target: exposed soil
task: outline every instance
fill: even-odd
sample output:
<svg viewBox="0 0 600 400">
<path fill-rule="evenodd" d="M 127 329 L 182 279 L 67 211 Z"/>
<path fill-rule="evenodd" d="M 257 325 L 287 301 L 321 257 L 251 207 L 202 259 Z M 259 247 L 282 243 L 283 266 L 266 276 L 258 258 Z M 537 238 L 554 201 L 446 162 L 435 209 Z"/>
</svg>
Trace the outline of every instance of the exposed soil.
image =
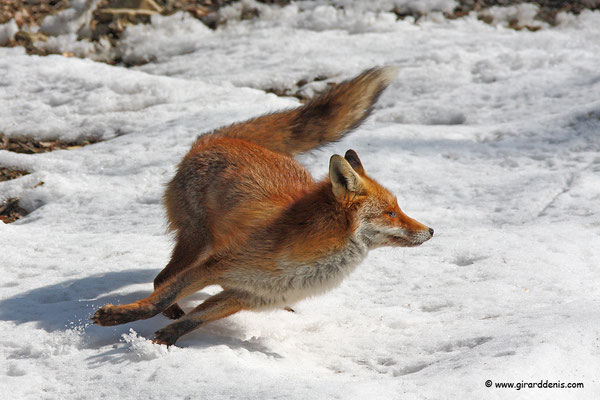
<svg viewBox="0 0 600 400">
<path fill-rule="evenodd" d="M 557 24 L 556 15 L 560 12 L 568 12 L 576 15 L 581 13 L 584 9 L 600 9 L 600 0 L 576 0 L 572 1 L 556 0 L 539 0 L 533 1 L 511 0 L 458 0 L 459 5 L 454 9 L 454 15 L 459 16 L 474 10 L 479 11 L 495 6 L 510 6 L 525 3 L 531 3 L 536 4 L 541 8 L 536 17 L 537 20 L 543 21 L 553 25 Z"/>
<path fill-rule="evenodd" d="M 219 11 L 223 7 L 241 0 L 102 0 L 93 13 L 88 36 L 78 40 L 106 41 L 115 47 L 127 26 L 140 23 L 149 23 L 152 14 L 170 15 L 178 11 L 188 12 L 213 30 L 228 22 Z M 14 18 L 21 31 L 16 34 L 14 38 L 7 43 L 8 46 L 23 46 L 29 54 L 46 55 L 50 52 L 34 43 L 47 40 L 43 34 L 24 29 L 28 26 L 40 25 L 45 16 L 54 14 L 68 7 L 70 0 L 1 0 L 0 5 L 0 25 Z M 587 9 L 600 9 L 600 0 L 577 0 L 571 1 L 551 0 L 524 1 L 520 0 L 457 0 L 458 6 L 450 13 L 445 13 L 446 18 L 460 18 L 474 11 L 482 21 L 493 24 L 493 18 L 484 11 L 494 6 L 510 6 L 525 3 L 534 3 L 540 7 L 535 19 L 553 25 L 557 23 L 556 17 L 559 12 L 578 14 Z M 409 5 L 391 10 L 400 20 L 410 16 L 417 20 L 425 15 L 415 7 Z M 245 19 L 253 19 L 260 15 L 259 10 L 253 7 L 244 7 L 236 18 Z M 517 30 L 521 29 L 538 30 L 541 26 L 522 26 L 516 21 L 509 21 L 509 26 Z M 283 6 L 289 4 L 291 0 L 257 0 L 262 3 Z M 122 62 L 120 56 L 116 55 L 111 59 L 105 59 L 105 63 L 116 64 Z M 281 93 L 302 99 L 302 93 L 297 94 Z"/>
<path fill-rule="evenodd" d="M 6 200 L 2 203 L 0 203 L 0 221 L 6 224 L 11 223 L 23 217 L 29 213 L 26 210 L 19 206 L 19 200 L 12 198 Z"/>
<path fill-rule="evenodd" d="M 0 166 L 0 182 L 6 181 L 18 178 L 23 176 L 29 174 L 29 172 L 21 170 L 16 170 L 3 167 Z"/>
<path fill-rule="evenodd" d="M 4 24 L 14 18 L 17 25 L 20 28 L 26 25 L 39 25 L 46 16 L 55 14 L 69 6 L 69 0 L 2 0 L 0 3 L 0 24 Z"/>
<path fill-rule="evenodd" d="M 99 142 L 99 140 L 91 139 L 73 142 L 67 142 L 59 140 L 54 140 L 42 141 L 30 138 L 7 137 L 0 133 L 0 150 L 6 150 L 18 153 L 30 154 L 50 152 L 51 151 L 61 149 L 65 149 L 70 150 L 77 149 L 90 144 Z"/>
<path fill-rule="evenodd" d="M 454 9 L 452 13 L 445 13 L 445 17 L 453 19 L 458 18 L 468 15 L 472 11 L 478 12 L 481 20 L 487 23 L 492 23 L 491 19 L 481 12 L 491 7 L 498 6 L 504 7 L 527 3 L 537 4 L 540 9 L 535 19 L 553 25 L 557 23 L 556 17 L 559 12 L 568 12 L 576 15 L 587 9 L 595 10 L 600 8 L 600 0 L 576 0 L 572 1 L 558 0 L 537 0 L 533 1 L 513 0 L 457 0 L 458 6 Z M 394 11 L 400 19 L 410 16 L 417 20 L 425 15 L 415 9 L 408 10 L 404 9 L 395 9 Z M 521 27 L 515 24 L 510 24 L 510 27 L 517 29 L 527 28 L 531 30 L 536 30 L 540 27 Z"/>
<path fill-rule="evenodd" d="M 305 103 L 311 99 L 326 91 L 333 86 L 335 86 L 335 82 L 327 82 L 322 88 L 318 89 L 314 88 L 311 84 L 315 82 L 320 82 L 329 79 L 325 76 L 317 76 L 310 81 L 303 79 L 297 82 L 293 88 L 272 88 L 262 89 L 268 93 L 272 93 L 278 96 L 287 97 L 296 97 L 301 103 Z"/>
</svg>

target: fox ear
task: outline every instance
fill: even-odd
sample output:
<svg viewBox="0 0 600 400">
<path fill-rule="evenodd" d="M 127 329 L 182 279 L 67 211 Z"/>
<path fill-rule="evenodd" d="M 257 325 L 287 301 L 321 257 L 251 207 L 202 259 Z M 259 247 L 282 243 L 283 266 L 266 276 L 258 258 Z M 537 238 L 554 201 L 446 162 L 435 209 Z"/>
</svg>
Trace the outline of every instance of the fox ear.
<svg viewBox="0 0 600 400">
<path fill-rule="evenodd" d="M 344 159 L 345 158 L 355 171 L 360 175 L 365 175 L 365 171 L 363 166 L 357 154 L 354 150 L 350 149 L 345 153 Z"/>
<path fill-rule="evenodd" d="M 336 154 L 331 157 L 330 162 L 329 174 L 332 185 L 332 190 L 337 199 L 341 201 L 346 198 L 348 194 L 361 192 L 362 187 L 362 181 L 360 177 L 352 167 L 348 161 L 339 155 Z"/>
</svg>

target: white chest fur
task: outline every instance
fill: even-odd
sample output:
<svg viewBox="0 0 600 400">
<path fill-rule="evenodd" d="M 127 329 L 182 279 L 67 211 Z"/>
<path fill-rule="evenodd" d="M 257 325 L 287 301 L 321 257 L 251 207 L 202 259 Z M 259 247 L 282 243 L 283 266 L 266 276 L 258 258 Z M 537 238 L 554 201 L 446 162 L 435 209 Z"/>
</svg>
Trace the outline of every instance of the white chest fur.
<svg viewBox="0 0 600 400">
<path fill-rule="evenodd" d="M 305 298 L 321 294 L 338 286 L 362 261 L 367 256 L 368 246 L 356 236 L 349 240 L 345 247 L 339 251 L 330 254 L 322 259 L 308 263 L 302 263 L 280 260 L 276 273 L 261 271 L 249 277 L 242 282 L 237 281 L 235 286 L 252 294 L 255 298 L 253 302 L 254 308 L 277 308 L 292 304 Z"/>
</svg>

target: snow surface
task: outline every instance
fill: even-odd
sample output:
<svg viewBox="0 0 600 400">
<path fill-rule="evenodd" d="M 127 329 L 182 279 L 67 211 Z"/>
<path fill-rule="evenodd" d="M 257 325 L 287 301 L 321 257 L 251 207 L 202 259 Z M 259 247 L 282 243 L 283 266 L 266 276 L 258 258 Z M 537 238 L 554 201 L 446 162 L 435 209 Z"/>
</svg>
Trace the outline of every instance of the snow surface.
<svg viewBox="0 0 600 400">
<path fill-rule="evenodd" d="M 600 95 L 600 13 L 587 12 L 577 17 L 564 17 L 560 26 L 532 32 L 487 25 L 472 17 L 450 21 L 437 17 L 397 21 L 387 12 L 347 8 L 347 12 L 322 4 L 304 10 L 294 4 L 282 9 L 272 8 L 257 20 L 232 22 L 214 32 L 181 14 L 153 19 L 153 24 L 128 29 L 129 57 L 155 61 L 131 70 L 74 58 L 28 56 L 20 49 L 0 48 L 0 131 L 10 136 L 71 139 L 95 137 L 105 141 L 76 150 L 29 155 L 0 151 L 0 165 L 33 171 L 30 175 L 0 184 L 0 200 L 16 196 L 32 214 L 10 225 L 1 225 L 0 328 L 0 389 L 3 398 L 60 399 L 71 398 L 330 399 L 600 399 Z M 149 295 L 154 277 L 167 262 L 172 242 L 166 233 L 161 194 L 176 165 L 199 133 L 237 120 L 296 105 L 297 101 L 265 93 L 262 89 L 292 87 L 300 80 L 323 76 L 337 82 L 378 63 L 398 65 L 400 76 L 381 97 L 371 120 L 342 142 L 299 158 L 318 177 L 324 176 L 330 154 L 355 148 L 369 173 L 397 194 L 404 211 L 435 229 L 435 237 L 420 248 L 376 250 L 336 291 L 294 305 L 296 314 L 280 311 L 265 313 L 243 312 L 192 332 L 168 350 L 145 339 L 169 321 L 162 316 L 108 329 L 88 324 L 91 313 L 104 303 L 127 303 Z M 497 382 L 584 382 L 585 389 L 504 389 L 484 387 L 487 379 Z M 186 310 L 220 289 L 213 286 L 182 303 Z"/>
</svg>

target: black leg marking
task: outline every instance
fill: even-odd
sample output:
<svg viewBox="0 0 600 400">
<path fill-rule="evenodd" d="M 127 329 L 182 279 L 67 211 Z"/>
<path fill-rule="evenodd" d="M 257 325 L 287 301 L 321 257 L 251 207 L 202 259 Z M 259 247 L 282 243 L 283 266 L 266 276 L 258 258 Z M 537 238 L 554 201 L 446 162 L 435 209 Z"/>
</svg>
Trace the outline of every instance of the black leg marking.
<svg viewBox="0 0 600 400">
<path fill-rule="evenodd" d="M 181 309 L 177 303 L 176 303 L 168 307 L 164 312 L 163 310 L 163 315 L 170 319 L 176 320 L 180 318 L 185 315 L 185 312 Z"/>
<path fill-rule="evenodd" d="M 163 344 L 169 346 L 174 345 L 178 338 L 183 335 L 195 329 L 204 323 L 202 322 L 204 321 L 188 319 L 173 323 L 155 332 L 155 336 L 153 340 L 154 343 Z"/>
</svg>

